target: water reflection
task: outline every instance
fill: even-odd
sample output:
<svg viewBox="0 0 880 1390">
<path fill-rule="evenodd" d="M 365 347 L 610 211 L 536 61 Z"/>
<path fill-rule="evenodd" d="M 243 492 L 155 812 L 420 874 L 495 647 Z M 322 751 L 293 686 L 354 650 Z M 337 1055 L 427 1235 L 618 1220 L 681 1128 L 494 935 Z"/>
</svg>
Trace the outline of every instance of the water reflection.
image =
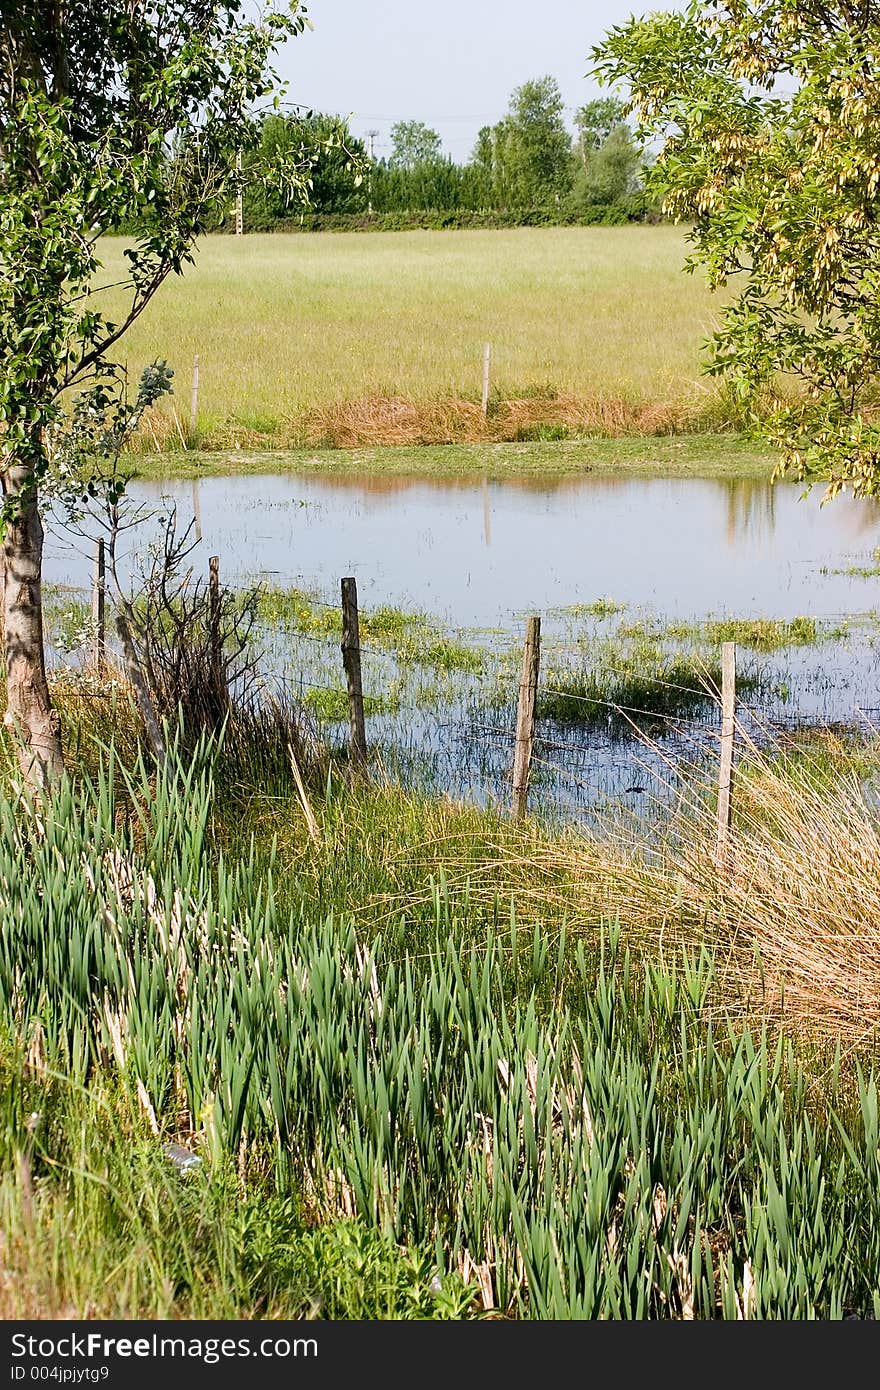
<svg viewBox="0 0 880 1390">
<path fill-rule="evenodd" d="M 775 500 L 777 491 L 773 486 L 754 480 L 730 480 L 724 485 L 727 492 L 727 518 L 726 535 L 728 545 L 734 546 L 744 534 L 758 541 L 762 535 L 772 535 L 776 522 Z"/>
<path fill-rule="evenodd" d="M 131 505 L 151 505 L 159 515 L 173 498 L 182 528 L 193 521 L 204 541 L 193 561 L 207 571 L 208 555 L 219 555 L 225 583 L 236 585 L 261 577 L 272 584 L 313 589 L 337 604 L 340 576 L 355 575 L 364 607 L 391 604 L 425 611 L 500 655 L 521 640 L 522 613 L 543 613 L 548 663 L 570 654 L 599 668 L 604 619 L 587 638 L 564 609 L 608 597 L 625 608 L 614 621 L 624 625 L 646 606 L 665 618 L 701 619 L 711 615 L 838 618 L 871 609 L 877 585 L 841 572 L 880 545 L 880 504 L 843 498 L 821 509 L 819 491 L 804 500 L 798 486 L 724 481 L 579 477 L 544 486 L 534 477 L 515 482 L 360 479 L 269 474 L 133 485 Z M 486 698 L 477 680 L 446 681 L 426 670 L 414 677 L 395 711 L 371 718 L 371 736 L 404 778 L 481 801 L 507 798 L 516 689 L 515 670 L 499 700 Z M 545 809 L 581 810 L 610 798 L 647 803 L 668 779 L 670 763 L 717 751 L 716 711 L 710 702 L 703 713 L 663 732 L 659 753 L 613 737 L 608 730 L 557 727 L 544 720 L 536 752 L 536 790 Z M 759 659 L 767 695 L 754 716 L 778 728 L 790 722 L 863 719 L 880 687 L 874 624 L 855 622 L 841 640 Z M 338 636 L 303 642 L 281 631 L 266 638 L 267 675 L 297 691 L 340 685 Z M 45 574 L 54 583 L 86 586 L 90 578 L 91 546 L 49 528 Z M 399 673 L 380 650 L 365 653 L 365 683 L 374 696 L 396 689 Z M 127 535 L 123 573 L 151 538 L 147 527 Z"/>
<path fill-rule="evenodd" d="M 540 611 L 608 596 L 631 605 L 647 603 L 668 614 L 693 617 L 715 612 L 790 617 L 807 612 L 819 617 L 861 611 L 874 603 L 871 583 L 834 573 L 880 544 L 880 504 L 843 497 L 821 509 L 818 491 L 803 500 L 798 486 L 698 480 L 582 477 L 541 489 L 537 483 L 469 481 L 435 483 L 406 479 L 361 480 L 273 475 L 206 478 L 193 483 L 143 482 L 132 485 L 132 501 L 163 509 L 171 496 L 184 525 L 195 518 L 207 553 L 219 554 L 230 582 L 264 575 L 276 582 L 335 591 L 340 574 L 355 574 L 366 602 L 413 604 L 462 625 L 495 624 L 524 609 Z M 87 584 L 87 564 L 52 534 L 47 543 L 47 577 L 55 582 Z M 147 534 L 141 529 L 130 544 L 143 547 Z"/>
</svg>

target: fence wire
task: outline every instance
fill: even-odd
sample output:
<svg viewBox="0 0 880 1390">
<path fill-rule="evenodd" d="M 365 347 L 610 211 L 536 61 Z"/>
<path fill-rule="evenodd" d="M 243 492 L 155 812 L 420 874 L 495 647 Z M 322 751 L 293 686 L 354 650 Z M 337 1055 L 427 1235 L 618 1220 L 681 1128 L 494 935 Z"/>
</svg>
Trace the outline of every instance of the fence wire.
<svg viewBox="0 0 880 1390">
<path fill-rule="evenodd" d="M 692 658 L 699 683 L 688 683 L 657 672 L 586 655 L 582 645 L 555 644 L 554 655 L 579 653 L 590 678 L 626 681 L 637 677 L 641 687 L 668 699 L 700 702 L 692 713 L 613 699 L 608 691 L 578 692 L 560 682 L 556 671 L 538 681 L 534 693 L 539 707 L 532 736 L 532 770 L 543 792 L 565 802 L 587 802 L 600 795 L 649 796 L 654 790 L 669 790 L 717 757 L 721 739 L 720 716 L 721 692 L 711 664 L 701 656 Z M 363 656 L 370 678 L 366 704 L 378 699 L 378 709 L 368 714 L 376 753 L 414 766 L 419 758 L 447 777 L 450 793 L 463 786 L 481 788 L 484 798 L 509 787 L 516 735 L 514 712 L 519 681 L 510 665 L 513 652 L 487 650 L 483 669 L 438 674 L 430 662 L 410 661 L 425 672 L 422 697 L 396 683 L 394 672 L 406 658 L 395 642 L 369 635 L 370 614 L 364 613 L 358 656 Z M 258 619 L 275 686 L 302 700 L 313 694 L 349 699 L 348 684 L 341 670 L 342 620 L 340 606 L 303 591 L 310 613 L 333 615 L 333 625 L 322 631 L 305 630 L 294 621 Z M 768 699 L 737 701 L 737 736 L 741 744 L 754 747 L 823 723 L 803 712 L 774 709 L 771 717 Z M 495 674 L 510 669 L 509 696 L 501 702 L 506 715 L 488 720 L 480 716 L 486 705 L 479 690 L 494 665 Z M 67 686 L 66 693 L 71 699 L 109 702 L 118 697 L 112 692 Z M 325 659 L 328 676 L 309 659 L 297 675 L 290 668 L 300 645 Z M 880 707 L 864 704 L 853 708 L 853 718 L 872 729 Z M 344 743 L 347 720 L 331 720 L 331 742 Z M 570 719 L 553 715 L 551 702 L 562 700 L 575 712 Z M 567 799 L 560 788 L 567 783 L 578 794 Z M 443 639 L 445 629 L 431 624 L 431 635 Z M 330 661 L 340 663 L 338 677 L 330 669 Z M 550 711 L 541 712 L 541 702 L 551 701 Z M 445 693 L 440 681 L 450 682 Z"/>
</svg>

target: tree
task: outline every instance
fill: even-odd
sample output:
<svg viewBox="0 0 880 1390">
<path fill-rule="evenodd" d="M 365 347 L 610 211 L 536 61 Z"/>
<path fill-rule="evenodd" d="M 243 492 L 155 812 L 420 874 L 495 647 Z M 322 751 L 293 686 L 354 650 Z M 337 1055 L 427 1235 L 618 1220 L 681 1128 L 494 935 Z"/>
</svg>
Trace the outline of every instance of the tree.
<svg viewBox="0 0 880 1390">
<path fill-rule="evenodd" d="M 258 145 L 246 163 L 246 172 L 255 174 L 245 195 L 245 225 L 252 228 L 266 225 L 290 215 L 290 195 L 284 172 L 291 162 L 304 165 L 311 160 L 308 184 L 308 201 L 313 211 L 327 213 L 359 212 L 367 205 L 360 170 L 366 157 L 364 144 L 352 136 L 344 119 L 338 115 L 310 112 L 304 115 L 269 114 L 261 121 Z"/>
<path fill-rule="evenodd" d="M 635 140 L 627 122 L 624 103 L 614 96 L 585 103 L 575 114 L 579 168 L 574 190 L 574 203 L 590 206 L 610 206 L 622 202 L 640 188 L 643 152 Z"/>
<path fill-rule="evenodd" d="M 572 166 L 571 138 L 563 120 L 564 103 L 556 80 L 549 75 L 523 84 L 512 93 L 506 126 L 510 179 L 515 189 L 515 196 L 522 205 L 536 205 L 560 198 L 570 185 Z"/>
<path fill-rule="evenodd" d="M 304 28 L 303 15 L 270 11 L 253 21 L 244 0 L 32 0 L 0 0 L 0 457 L 4 557 L 3 602 L 7 688 L 6 722 L 18 742 L 22 772 L 32 785 L 43 789 L 63 771 L 59 721 L 51 705 L 43 653 L 41 492 L 53 484 L 52 438 L 62 419 L 62 397 L 74 387 L 84 394 L 77 409 L 98 419 L 112 417 L 124 395 L 124 379 L 112 351 L 170 273 L 181 273 L 192 259 L 194 243 L 235 183 L 235 151 L 253 149 L 259 130 L 250 113 L 254 103 L 272 92 L 271 53 L 280 41 Z M 128 306 L 119 320 L 108 320 L 97 292 L 101 236 L 125 223 L 143 227 L 126 251 Z M 101 485 L 98 444 L 75 483 L 85 494 Z M 286 165 L 283 176 L 291 193 L 305 192 L 310 160 Z"/>
<path fill-rule="evenodd" d="M 373 175 L 373 204 L 377 212 L 445 211 L 450 212 L 479 205 L 479 178 L 471 167 L 456 165 L 451 159 L 441 158 L 427 163 L 418 164 L 411 169 L 394 168 L 383 162 L 376 166 Z"/>
<path fill-rule="evenodd" d="M 493 126 L 480 128 L 472 157 L 479 179 L 496 207 L 535 208 L 558 202 L 570 188 L 573 169 L 571 139 L 563 121 L 564 104 L 556 80 L 549 76 L 524 83 L 512 92 L 508 114 Z"/>
<path fill-rule="evenodd" d="M 486 203 L 496 208 L 520 207 L 534 205 L 530 190 L 522 188 L 519 178 L 519 165 L 516 152 L 516 133 L 510 117 L 505 117 L 493 126 L 480 129 L 471 161 L 478 172 L 478 183 L 485 191 Z"/>
<path fill-rule="evenodd" d="M 607 97 L 593 100 L 585 104 L 576 111 L 574 120 L 578 134 L 578 143 L 582 158 L 590 151 L 599 150 L 616 128 L 626 123 L 626 105 L 617 97 Z"/>
<path fill-rule="evenodd" d="M 617 125 L 598 148 L 588 152 L 578 178 L 575 195 L 591 206 L 609 206 L 622 203 L 642 187 L 643 155 L 627 125 Z"/>
<path fill-rule="evenodd" d="M 614 29 L 593 56 L 605 79 L 627 83 L 644 137 L 664 141 L 650 181 L 671 216 L 691 222 L 689 268 L 704 267 L 714 288 L 733 281 L 738 289 L 723 308 L 722 326 L 712 340 L 708 371 L 724 375 L 755 423 L 782 450 L 778 474 L 828 482 L 827 497 L 849 485 L 856 496 L 880 492 L 880 428 L 876 407 L 880 374 L 880 5 L 875 0 L 693 0 L 684 13 L 655 15 Z"/>
<path fill-rule="evenodd" d="M 428 164 L 442 159 L 441 142 L 439 134 L 420 121 L 398 121 L 391 129 L 392 151 L 388 162 L 391 168 L 411 170 L 422 164 Z"/>
</svg>

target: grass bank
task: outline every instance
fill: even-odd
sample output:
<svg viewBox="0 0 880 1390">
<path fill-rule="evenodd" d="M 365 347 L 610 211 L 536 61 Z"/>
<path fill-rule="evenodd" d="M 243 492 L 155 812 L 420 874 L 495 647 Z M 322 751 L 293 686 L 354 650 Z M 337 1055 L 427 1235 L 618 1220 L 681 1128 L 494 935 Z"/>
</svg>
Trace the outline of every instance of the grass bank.
<svg viewBox="0 0 880 1390">
<path fill-rule="evenodd" d="M 681 274 L 686 244 L 680 228 L 631 226 L 611 228 L 543 228 L 402 234 L 212 237 L 200 244 L 195 266 L 180 279 L 172 277 L 124 340 L 128 364 L 133 373 L 155 357 L 167 359 L 176 374 L 176 395 L 144 436 L 144 448 L 174 447 L 189 430 L 191 373 L 195 354 L 201 363 L 197 436 L 207 448 L 383 445 L 528 439 L 547 431 L 558 434 L 659 434 L 730 427 L 738 417 L 720 388 L 700 375 L 702 344 L 716 323 L 717 305 L 699 278 Z M 107 239 L 102 284 L 113 285 L 123 275 L 122 240 Z M 491 386 L 487 419 L 480 411 L 484 343 L 491 342 Z M 116 289 L 98 294 L 113 318 L 124 307 Z"/>
<path fill-rule="evenodd" d="M 141 454 L 130 458 L 130 465 L 141 477 L 184 479 L 227 475 L 290 472 L 363 482 L 366 478 L 375 486 L 425 478 L 466 483 L 483 478 L 542 488 L 587 476 L 615 478 L 670 477 L 766 482 L 770 480 L 775 460 L 769 450 L 732 434 L 661 438 L 630 438 L 518 443 L 281 450 L 186 450 Z"/>
<path fill-rule="evenodd" d="M 315 868 L 299 884 L 284 845 L 228 802 L 221 763 L 202 752 L 159 773 L 140 763 L 125 769 L 104 758 L 35 814 L 12 797 L 0 803 L 0 1018 L 4 1031 L 0 1125 L 3 1308 L 9 1315 L 445 1317 L 834 1317 L 880 1313 L 880 1190 L 877 1083 L 836 1051 L 750 1024 L 725 993 L 726 953 L 645 942 L 636 954 L 596 907 L 575 926 L 549 895 L 513 910 L 502 889 L 548 850 L 531 827 L 509 828 L 487 815 L 337 782 L 319 811 L 317 861 L 334 865 L 317 898 Z M 399 854 L 414 854 L 411 888 L 382 913 L 351 911 L 342 884 L 365 905 L 368 873 L 388 882 Z M 589 881 L 570 858 L 552 876 Z M 295 817 L 290 802 L 275 805 L 275 828 Z M 481 869 L 488 852 L 496 883 Z"/>
</svg>

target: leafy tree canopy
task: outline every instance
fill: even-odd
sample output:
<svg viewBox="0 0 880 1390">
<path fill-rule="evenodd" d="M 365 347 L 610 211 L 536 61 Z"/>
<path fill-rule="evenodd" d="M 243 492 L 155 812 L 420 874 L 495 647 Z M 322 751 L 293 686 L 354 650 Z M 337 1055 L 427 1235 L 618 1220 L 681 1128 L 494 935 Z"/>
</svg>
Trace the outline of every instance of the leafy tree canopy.
<svg viewBox="0 0 880 1390">
<path fill-rule="evenodd" d="M 780 471 L 803 480 L 826 480 L 830 497 L 848 485 L 856 495 L 880 492 L 880 430 L 877 407 L 880 378 L 880 4 L 872 0 L 693 0 L 685 12 L 639 18 L 613 30 L 593 57 L 606 79 L 627 84 L 644 139 L 659 138 L 663 145 L 650 179 L 670 215 L 690 223 L 693 252 L 688 265 L 705 267 L 713 287 L 734 286 L 711 346 L 710 371 L 724 375 L 753 419 L 782 450 Z"/>
<path fill-rule="evenodd" d="M 269 11 L 255 24 L 244 19 L 242 0 L 158 0 L 151 4 L 121 0 L 19 3 L 0 0 L 0 417 L 5 425 L 0 463 L 27 461 L 39 476 L 47 465 L 42 430 L 54 420 L 59 396 L 66 388 L 116 373 L 110 352 L 170 272 L 181 272 L 192 258 L 194 242 L 235 180 L 236 152 L 256 148 L 260 131 L 251 109 L 274 90 L 267 60 L 275 44 L 304 27 L 302 15 Z M 148 228 L 127 250 L 129 303 L 121 321 L 109 322 L 95 293 L 102 236 L 122 223 L 142 224 L 148 213 Z M 313 155 L 298 147 L 294 159 L 273 166 L 290 194 L 305 193 Z"/>
<path fill-rule="evenodd" d="M 559 200 L 570 189 L 573 166 L 571 138 L 564 121 L 564 103 L 556 80 L 549 75 L 523 84 L 512 92 L 508 114 L 498 124 L 480 129 L 473 155 L 473 163 L 480 170 L 497 205 L 511 207 L 536 207 Z"/>
<path fill-rule="evenodd" d="M 558 84 L 552 76 L 546 76 L 523 84 L 512 93 L 508 120 L 511 136 L 511 155 L 514 167 L 514 178 L 519 182 L 522 193 L 537 202 L 548 195 L 560 195 L 568 183 L 571 170 L 571 139 L 564 121 L 564 104 Z"/>
<path fill-rule="evenodd" d="M 277 113 L 267 115 L 261 124 L 258 144 L 244 166 L 251 177 L 245 198 L 245 226 L 250 227 L 255 217 L 259 223 L 291 216 L 290 190 L 284 172 L 292 166 L 308 171 L 304 191 L 313 210 L 343 213 L 359 210 L 365 202 L 361 172 L 367 156 L 363 143 L 351 135 L 346 120 L 340 116 L 317 112 L 284 115 Z M 275 168 L 281 172 L 279 178 L 272 175 Z"/>
<path fill-rule="evenodd" d="M 260 137 L 253 110 L 272 96 L 276 84 L 269 60 L 276 45 L 302 29 L 306 20 L 296 6 L 260 11 L 239 0 L 0 0 L 0 471 L 4 566 L 3 592 L 8 726 L 16 733 L 23 774 L 36 785 L 44 786 L 62 772 L 61 736 L 45 676 L 41 608 L 42 536 L 38 492 L 53 464 L 52 441 L 72 437 L 63 427 L 60 399 L 73 386 L 88 394 L 75 408 L 76 461 L 86 490 L 101 480 L 106 441 L 116 440 L 125 393 L 113 349 L 170 273 L 180 273 L 192 258 L 194 242 L 236 181 L 236 153 L 253 151 Z M 101 237 L 124 224 L 144 227 L 125 251 L 127 306 L 120 317 L 108 318 L 100 293 Z M 312 158 L 308 151 L 285 162 L 279 171 L 291 195 L 306 192 Z M 140 410 L 167 386 L 167 373 L 156 367 L 141 386 L 134 409 Z"/>
<path fill-rule="evenodd" d="M 442 159 L 441 140 L 437 132 L 420 121 L 398 121 L 391 129 L 392 149 L 388 164 L 392 168 L 411 170 L 422 164 L 431 163 Z"/>
<path fill-rule="evenodd" d="M 618 203 L 637 192 L 642 187 L 644 162 L 642 151 L 634 140 L 627 124 L 616 124 L 598 147 L 583 150 L 581 168 L 575 182 L 574 197 L 592 206 L 606 206 Z"/>
<path fill-rule="evenodd" d="M 607 97 L 593 100 L 580 107 L 575 114 L 575 122 L 581 146 L 586 150 L 599 150 L 614 130 L 625 123 L 626 111 L 625 103 L 617 97 Z"/>
</svg>

